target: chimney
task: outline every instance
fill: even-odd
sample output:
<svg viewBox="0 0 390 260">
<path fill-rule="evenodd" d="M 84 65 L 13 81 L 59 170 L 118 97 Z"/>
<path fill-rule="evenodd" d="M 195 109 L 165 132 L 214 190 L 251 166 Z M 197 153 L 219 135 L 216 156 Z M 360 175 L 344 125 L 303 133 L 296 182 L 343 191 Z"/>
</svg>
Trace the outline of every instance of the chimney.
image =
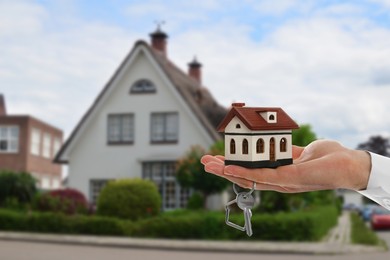
<svg viewBox="0 0 390 260">
<path fill-rule="evenodd" d="M 197 61 L 196 56 L 195 56 L 193 60 L 193 61 L 188 64 L 189 68 L 188 72 L 189 76 L 193 78 L 199 82 L 200 85 L 201 83 L 201 78 L 202 80 L 201 71 L 202 64 Z"/>
<path fill-rule="evenodd" d="M 151 38 L 151 44 L 154 49 L 159 51 L 163 53 L 165 57 L 166 55 L 167 57 L 167 43 L 166 38 L 167 40 L 168 36 L 165 32 L 161 31 L 160 24 L 158 24 L 156 31 L 150 34 Z"/>
<path fill-rule="evenodd" d="M 7 112 L 6 114 L 6 106 L 3 94 L 0 94 L 0 116 L 6 116 Z"/>
<path fill-rule="evenodd" d="M 234 102 L 236 103 L 232 103 L 232 107 L 236 107 L 240 108 L 245 106 L 245 103 L 244 103 Z"/>
</svg>

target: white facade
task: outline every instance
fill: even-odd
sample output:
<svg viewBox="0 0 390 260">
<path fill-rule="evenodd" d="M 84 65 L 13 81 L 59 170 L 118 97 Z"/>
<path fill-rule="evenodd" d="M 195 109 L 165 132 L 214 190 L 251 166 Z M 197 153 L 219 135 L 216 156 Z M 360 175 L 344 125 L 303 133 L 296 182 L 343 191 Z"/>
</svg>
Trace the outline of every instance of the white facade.
<svg viewBox="0 0 390 260">
<path fill-rule="evenodd" d="M 226 160 L 241 161 L 248 161 L 252 162 L 259 161 L 270 161 L 271 139 L 274 138 L 274 150 L 275 160 L 292 159 L 292 136 L 291 138 L 292 130 L 257 131 L 250 130 L 246 126 L 236 115 L 228 124 L 225 129 L 225 156 Z M 256 150 L 256 144 L 260 137 L 264 142 L 264 148 L 263 152 L 259 153 Z M 243 142 L 245 138 L 248 142 L 248 154 L 243 154 Z M 280 144 L 283 137 L 286 142 L 286 149 L 283 153 L 280 149 Z M 235 143 L 235 153 L 232 155 L 230 144 L 233 139 Z"/>
<path fill-rule="evenodd" d="M 141 45 L 138 45 L 115 78 L 111 82 L 109 88 L 99 100 L 95 107 L 84 120 L 73 139 L 62 155 L 62 159 L 69 162 L 68 186 L 79 190 L 86 195 L 87 199 L 91 200 L 91 189 L 90 184 L 91 180 L 110 180 L 108 179 L 142 177 L 142 162 L 154 162 L 175 161 L 182 156 L 194 145 L 199 145 L 208 149 L 214 142 L 187 104 L 158 65 L 147 49 Z M 174 112 L 178 113 L 179 122 L 178 139 L 177 143 L 167 144 L 151 144 L 151 114 L 158 112 Z M 107 143 L 107 123 L 109 114 L 120 114 L 123 113 L 130 113 L 134 115 L 134 142 L 130 144 L 123 144 L 113 145 Z M 152 82 L 156 88 L 156 93 L 147 93 L 131 94 L 130 89 L 133 84 L 140 79 L 146 79 Z"/>
</svg>

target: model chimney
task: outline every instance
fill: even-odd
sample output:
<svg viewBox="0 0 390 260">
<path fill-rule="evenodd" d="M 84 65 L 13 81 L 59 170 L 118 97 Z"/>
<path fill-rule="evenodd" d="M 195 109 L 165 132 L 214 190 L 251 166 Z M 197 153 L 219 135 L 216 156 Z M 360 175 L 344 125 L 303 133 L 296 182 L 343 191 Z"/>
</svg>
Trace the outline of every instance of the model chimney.
<svg viewBox="0 0 390 260">
<path fill-rule="evenodd" d="M 0 116 L 5 116 L 6 114 L 6 106 L 3 94 L 0 94 Z"/>
<path fill-rule="evenodd" d="M 167 54 L 167 43 L 166 38 L 167 40 L 168 36 L 165 32 L 161 31 L 160 24 L 157 27 L 156 31 L 150 34 L 151 38 L 151 44 L 154 49 L 159 51 L 163 53 L 165 57 Z"/>
<path fill-rule="evenodd" d="M 193 78 L 199 82 L 200 85 L 201 83 L 201 70 L 202 64 L 197 61 L 196 57 L 194 57 L 193 61 L 188 64 L 189 68 L 188 75 Z"/>
</svg>

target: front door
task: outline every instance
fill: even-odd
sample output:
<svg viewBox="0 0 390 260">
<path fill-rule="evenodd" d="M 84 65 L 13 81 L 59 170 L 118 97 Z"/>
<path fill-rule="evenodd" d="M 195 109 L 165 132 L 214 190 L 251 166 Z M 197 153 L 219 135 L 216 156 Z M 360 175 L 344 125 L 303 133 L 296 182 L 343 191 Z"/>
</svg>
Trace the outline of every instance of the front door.
<svg viewBox="0 0 390 260">
<path fill-rule="evenodd" d="M 275 160 L 275 140 L 276 139 L 272 138 L 270 140 L 270 161 L 274 162 Z"/>
</svg>

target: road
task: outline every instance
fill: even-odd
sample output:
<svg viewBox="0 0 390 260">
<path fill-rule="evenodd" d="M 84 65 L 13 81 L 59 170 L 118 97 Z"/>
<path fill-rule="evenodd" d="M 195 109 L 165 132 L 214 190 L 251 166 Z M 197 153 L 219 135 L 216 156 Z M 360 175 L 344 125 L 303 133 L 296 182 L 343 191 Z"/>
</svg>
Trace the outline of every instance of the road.
<svg viewBox="0 0 390 260">
<path fill-rule="evenodd" d="M 134 259 L 151 260 L 161 259 L 178 260 L 208 259 L 219 260 L 276 260 L 323 260 L 328 259 L 345 260 L 390 259 L 390 252 L 378 253 L 353 254 L 349 255 L 326 256 L 302 255 L 270 254 L 242 254 L 202 252 L 174 251 L 155 250 L 145 249 L 113 248 L 105 247 L 85 246 L 38 243 L 15 241 L 0 241 L 0 260 L 67 260 L 71 259 L 90 260 L 130 260 Z M 390 232 L 380 232 L 379 234 L 390 246 Z"/>
</svg>

